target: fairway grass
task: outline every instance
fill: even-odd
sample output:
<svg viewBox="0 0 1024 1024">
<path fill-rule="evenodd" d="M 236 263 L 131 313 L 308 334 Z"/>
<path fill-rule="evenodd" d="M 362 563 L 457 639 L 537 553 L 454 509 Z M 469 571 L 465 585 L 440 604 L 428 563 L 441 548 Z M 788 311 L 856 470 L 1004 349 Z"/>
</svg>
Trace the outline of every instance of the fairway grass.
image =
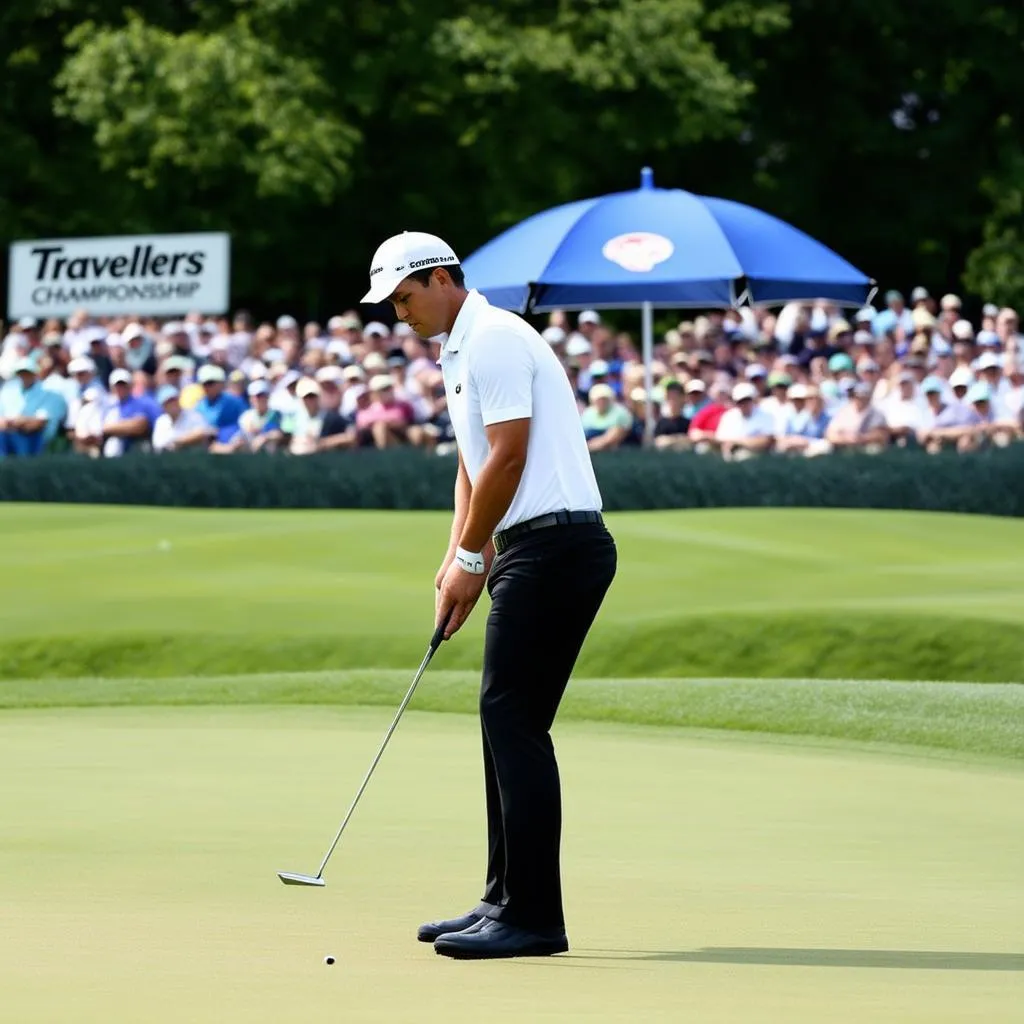
<svg viewBox="0 0 1024 1024">
<path fill-rule="evenodd" d="M 914 683 L 888 681 L 693 679 L 573 679 L 560 710 L 560 719 L 742 731 L 924 747 L 961 753 L 1024 760 L 1024 687 L 1018 684 Z M 296 704 L 398 706 L 410 683 L 410 671 L 363 670 L 347 672 L 274 674 L 170 679 L 129 679 L 0 680 L 0 708 L 173 705 L 283 705 Z M 431 668 L 417 689 L 411 707 L 422 710 L 473 714 L 478 709 L 479 675 Z M 433 664 L 442 664 L 448 648 L 442 647 Z"/>
<path fill-rule="evenodd" d="M 447 543 L 451 516 L 444 512 L 199 510 L 92 506 L 8 505 L 0 508 L 0 566 L 9 596 L 0 609 L 0 678 L 93 677 L 170 677 L 369 668 L 402 668 L 417 663 L 433 628 L 433 576 Z M 619 572 L 580 659 L 579 674 L 588 677 L 697 677 L 850 678 L 1024 682 L 1024 523 L 1010 518 L 866 510 L 718 509 L 613 514 L 607 517 L 619 548 Z M 476 669 L 488 601 L 485 595 L 445 657 L 448 668 Z"/>
<path fill-rule="evenodd" d="M 20 1024 L 342 1021 L 355 1024 L 521 1022 L 927 1024 L 1019 1021 L 1024 989 L 1024 774 L 1019 767 L 973 764 L 702 735 L 677 730 L 566 721 L 555 728 L 564 791 L 563 872 L 570 952 L 562 957 L 477 963 L 447 961 L 414 939 L 419 922 L 468 909 L 479 897 L 485 856 L 479 726 L 471 717 L 409 710 L 326 870 L 325 890 L 281 886 L 276 871 L 314 872 L 391 718 L 391 709 L 319 707 L 11 709 L 0 715 L 0 896 L 5 914 L 0 936 L 1 1018 Z"/>
</svg>

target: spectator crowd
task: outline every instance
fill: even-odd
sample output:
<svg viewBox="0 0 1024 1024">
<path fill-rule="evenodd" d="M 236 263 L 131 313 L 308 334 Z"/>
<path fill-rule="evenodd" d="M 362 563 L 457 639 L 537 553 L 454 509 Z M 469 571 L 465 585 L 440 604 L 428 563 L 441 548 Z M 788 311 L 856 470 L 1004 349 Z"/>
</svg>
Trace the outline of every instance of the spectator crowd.
<svg viewBox="0 0 1024 1024">
<path fill-rule="evenodd" d="M 975 323 L 963 315 L 960 297 L 949 293 L 938 299 L 919 286 L 907 302 L 897 290 L 885 293 L 883 308 L 844 310 L 825 303 L 792 303 L 776 310 L 747 308 L 710 312 L 684 320 L 655 340 L 649 397 L 637 338 L 609 326 L 597 311 L 551 313 L 539 328 L 563 366 L 574 390 L 589 447 L 596 451 L 643 444 L 650 398 L 653 447 L 715 454 L 731 460 L 767 455 L 816 456 L 851 449 L 875 452 L 894 446 L 971 451 L 1024 438 L 1024 343 L 1016 310 L 986 304 Z M 304 325 L 288 314 L 258 325 L 246 311 L 219 318 L 191 314 L 182 319 L 96 318 L 81 310 L 66 321 L 23 319 L 0 331 L 0 458 L 69 449 L 91 457 L 119 457 L 129 452 L 203 448 L 218 454 L 267 451 L 300 455 L 326 450 L 410 446 L 445 454 L 455 447 L 434 340 L 419 338 L 403 323 L 364 322 L 355 310 Z"/>
</svg>

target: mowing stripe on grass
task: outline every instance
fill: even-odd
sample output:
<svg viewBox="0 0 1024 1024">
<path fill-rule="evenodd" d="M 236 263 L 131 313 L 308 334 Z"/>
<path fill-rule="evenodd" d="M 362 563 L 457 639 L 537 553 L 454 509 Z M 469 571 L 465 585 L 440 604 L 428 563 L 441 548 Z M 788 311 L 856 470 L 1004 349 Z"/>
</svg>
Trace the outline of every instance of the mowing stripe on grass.
<svg viewBox="0 0 1024 1024">
<path fill-rule="evenodd" d="M 0 571 L 11 594 L 0 610 L 0 678 L 177 676 L 368 667 L 400 669 L 419 662 L 433 626 L 433 578 L 448 541 L 450 515 L 442 512 L 276 511 L 109 508 L 101 506 L 0 506 Z M 620 552 L 619 572 L 579 661 L 580 676 L 950 679 L 986 682 L 1024 679 L 1024 522 L 1007 518 L 885 511 L 776 509 L 700 510 L 612 514 L 608 518 Z M 446 668 L 476 668 L 487 609 L 486 596 L 444 656 Z"/>
<path fill-rule="evenodd" d="M 911 683 L 894 681 L 709 679 L 577 679 L 570 684 L 561 713 L 567 719 L 728 730 L 906 745 L 1024 760 L 1024 686 L 1010 682 L 979 686 L 969 683 Z M 8 680 L 0 683 L 0 707 L 9 709 L 70 706 L 256 704 L 397 705 L 409 684 L 409 672 L 352 671 L 163 679 Z M 471 672 L 433 671 L 417 691 L 411 706 L 423 710 L 474 714 L 477 708 L 479 677 Z"/>
<path fill-rule="evenodd" d="M 1024 681 L 1024 629 L 1020 625 L 945 616 L 819 610 L 773 614 L 671 615 L 632 622 L 602 613 L 579 658 L 579 674 L 590 677 L 884 678 L 917 681 L 954 680 L 981 682 Z M 387 669 L 416 664 L 422 656 L 428 633 L 397 624 L 391 636 L 380 624 L 367 627 L 340 618 L 335 629 L 314 631 L 300 627 L 286 632 L 254 625 L 251 632 L 114 632 L 11 638 L 0 642 L 0 679 L 63 677 L 164 677 L 331 670 L 339 666 Z M 446 647 L 444 658 L 447 667 L 469 669 L 480 663 L 479 632 L 487 607 L 477 609 L 464 638 Z M 254 624 L 261 620 L 258 600 L 252 608 Z"/>
</svg>

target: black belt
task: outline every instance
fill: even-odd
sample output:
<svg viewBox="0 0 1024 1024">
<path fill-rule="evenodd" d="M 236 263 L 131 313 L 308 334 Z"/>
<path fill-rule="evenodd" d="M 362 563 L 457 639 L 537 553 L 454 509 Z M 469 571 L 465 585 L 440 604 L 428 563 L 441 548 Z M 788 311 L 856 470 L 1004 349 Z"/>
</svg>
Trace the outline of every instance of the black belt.
<svg viewBox="0 0 1024 1024">
<path fill-rule="evenodd" d="M 517 523 L 494 535 L 493 540 L 495 552 L 500 553 L 515 540 L 528 532 L 557 525 L 592 523 L 603 524 L 603 516 L 598 510 L 560 510 Z"/>
</svg>

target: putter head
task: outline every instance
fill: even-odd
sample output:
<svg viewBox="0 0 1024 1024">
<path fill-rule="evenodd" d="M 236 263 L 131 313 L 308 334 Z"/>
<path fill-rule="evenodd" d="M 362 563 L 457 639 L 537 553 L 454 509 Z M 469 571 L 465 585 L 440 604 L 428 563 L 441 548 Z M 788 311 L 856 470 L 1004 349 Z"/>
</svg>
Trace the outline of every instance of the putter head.
<svg viewBox="0 0 1024 1024">
<path fill-rule="evenodd" d="M 302 874 L 285 872 L 278 872 L 278 876 L 285 885 L 294 885 L 320 887 L 326 886 L 324 879 L 318 876 L 311 876 Z"/>
</svg>

